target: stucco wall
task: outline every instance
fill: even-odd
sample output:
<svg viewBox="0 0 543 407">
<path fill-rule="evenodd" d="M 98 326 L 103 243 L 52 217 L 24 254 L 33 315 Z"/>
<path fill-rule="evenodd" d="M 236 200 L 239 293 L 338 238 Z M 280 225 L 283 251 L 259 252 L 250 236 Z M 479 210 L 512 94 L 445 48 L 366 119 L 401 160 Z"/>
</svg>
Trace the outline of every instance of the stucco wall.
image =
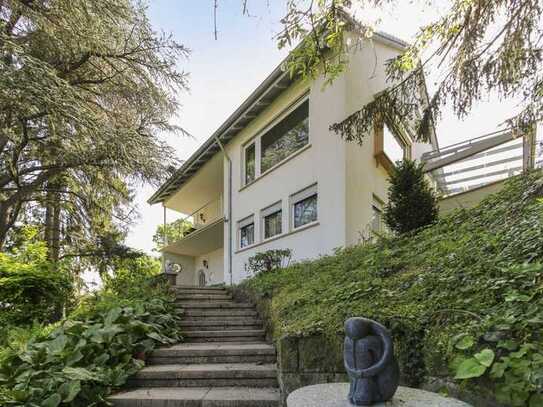
<svg viewBox="0 0 543 407">
<path fill-rule="evenodd" d="M 278 115 L 308 91 L 307 85 L 300 82 L 289 88 L 267 109 L 233 140 L 227 146 L 227 151 L 233 162 L 233 184 L 232 213 L 234 244 L 234 254 L 232 263 L 233 283 L 238 282 L 247 276 L 245 266 L 248 258 L 258 252 L 274 248 L 292 248 L 294 260 L 313 258 L 321 254 L 329 253 L 336 247 L 344 245 L 345 225 L 343 221 L 345 208 L 345 171 L 343 163 L 345 159 L 345 149 L 343 143 L 329 133 L 328 126 L 344 117 L 345 90 L 344 79 L 340 78 L 323 91 L 321 82 L 313 83 L 310 90 L 309 108 L 310 146 L 290 160 L 243 189 L 241 184 L 242 146 L 256 135 Z M 254 214 L 255 218 L 255 239 L 258 243 L 262 234 L 260 227 L 260 210 L 282 199 L 283 221 L 283 236 L 279 238 L 242 251 L 237 251 L 237 221 Z M 289 196 L 313 184 L 318 181 L 318 212 L 319 224 L 307 229 L 289 233 Z M 225 264 L 229 260 L 225 252 Z M 229 187 L 225 181 L 225 192 Z M 228 236 L 227 228 L 224 236 Z"/>
<path fill-rule="evenodd" d="M 193 285 L 195 280 L 195 267 L 194 258 L 190 256 L 186 256 L 170 253 L 164 252 L 163 255 L 165 264 L 172 263 L 179 264 L 181 267 L 181 272 L 177 276 L 176 285 Z"/>
<path fill-rule="evenodd" d="M 223 247 L 219 249 L 211 252 L 201 256 L 195 257 L 195 276 L 194 285 L 198 285 L 198 271 L 203 270 L 206 276 L 207 285 L 219 284 L 224 282 L 224 252 Z M 208 263 L 208 269 L 204 268 L 203 262 L 205 259 Z"/>
<path fill-rule="evenodd" d="M 504 184 L 504 179 L 467 192 L 461 193 L 442 199 L 438 202 L 440 214 L 445 214 L 455 209 L 462 208 L 470 208 L 476 205 L 487 196 L 495 193 L 502 189 Z"/>
<path fill-rule="evenodd" d="M 345 166 L 346 170 L 346 220 L 346 245 L 353 245 L 359 243 L 361 234 L 365 234 L 372 217 L 373 195 L 386 203 L 388 184 L 388 174 L 384 168 L 376 163 L 374 156 L 374 137 L 373 133 L 366 136 L 363 144 L 349 143 L 347 147 Z M 398 52 L 395 48 L 379 43 L 370 44 L 366 42 L 350 57 L 349 68 L 345 74 L 345 80 L 348 91 L 346 95 L 346 110 L 345 117 L 359 110 L 365 105 L 373 100 L 374 95 L 391 85 L 386 80 L 384 65 L 388 59 L 393 58 Z M 418 159 L 424 152 L 432 150 L 431 144 L 414 142 L 411 146 L 411 154 L 413 159 Z"/>
</svg>

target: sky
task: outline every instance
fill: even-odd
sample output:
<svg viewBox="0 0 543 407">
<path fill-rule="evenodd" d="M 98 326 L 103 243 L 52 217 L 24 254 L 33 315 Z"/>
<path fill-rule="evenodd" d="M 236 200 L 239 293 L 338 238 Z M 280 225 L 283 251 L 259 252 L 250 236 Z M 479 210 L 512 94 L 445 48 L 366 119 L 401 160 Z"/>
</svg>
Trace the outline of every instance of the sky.
<svg viewBox="0 0 543 407">
<path fill-rule="evenodd" d="M 274 36 L 280 28 L 279 21 L 285 11 L 286 0 L 248 0 L 249 16 L 242 14 L 242 0 L 220 0 L 217 12 L 217 40 L 214 35 L 213 0 L 151 0 L 148 15 L 155 30 L 171 33 L 176 40 L 192 50 L 189 58 L 178 62 L 179 69 L 189 73 L 190 90 L 179 94 L 178 99 L 181 107 L 174 121 L 190 133 L 192 137 L 162 135 L 175 148 L 179 159 L 187 159 L 226 119 L 283 59 L 287 54 L 286 50 L 278 50 Z M 441 147 L 492 132 L 511 114 L 513 104 L 493 99 L 476 105 L 468 118 L 461 121 L 446 110 L 437 125 L 437 134 Z M 358 13 L 357 18 L 376 24 L 377 28 L 407 41 L 413 38 L 418 28 L 440 14 L 443 8 L 421 9 L 418 5 L 426 1 L 401 1 L 395 10 L 367 10 Z M 127 240 L 128 245 L 152 254 L 153 245 L 152 238 L 157 226 L 163 221 L 163 210 L 161 205 L 150 206 L 146 202 L 155 190 L 155 186 L 138 186 L 136 193 L 136 203 L 140 216 L 130 230 Z M 173 212 L 168 210 L 167 219 L 171 221 L 179 217 Z M 427 79 L 431 94 L 433 84 L 432 78 Z"/>
</svg>

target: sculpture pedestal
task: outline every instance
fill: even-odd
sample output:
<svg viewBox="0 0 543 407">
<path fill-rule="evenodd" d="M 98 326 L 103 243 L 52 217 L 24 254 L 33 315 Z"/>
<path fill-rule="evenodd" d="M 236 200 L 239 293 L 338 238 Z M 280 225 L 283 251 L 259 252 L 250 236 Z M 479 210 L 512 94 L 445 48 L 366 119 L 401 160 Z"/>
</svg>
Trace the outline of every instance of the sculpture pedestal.
<svg viewBox="0 0 543 407">
<path fill-rule="evenodd" d="M 289 395 L 287 399 L 287 407 L 350 407 L 354 406 L 347 400 L 349 389 L 349 383 L 327 383 L 300 388 Z M 471 407 L 470 405 L 455 399 L 444 397 L 437 394 L 417 389 L 409 388 L 400 386 L 392 400 L 384 403 L 373 404 L 377 407 Z"/>
</svg>

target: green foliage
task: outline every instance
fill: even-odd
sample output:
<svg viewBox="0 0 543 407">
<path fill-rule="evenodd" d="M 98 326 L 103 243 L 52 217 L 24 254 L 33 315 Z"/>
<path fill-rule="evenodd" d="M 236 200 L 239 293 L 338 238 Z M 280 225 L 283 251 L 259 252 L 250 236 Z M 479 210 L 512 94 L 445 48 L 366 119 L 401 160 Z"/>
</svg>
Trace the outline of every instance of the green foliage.
<svg viewBox="0 0 543 407">
<path fill-rule="evenodd" d="M 56 406 L 60 405 L 79 406 L 106 405 L 105 398 L 112 390 L 124 384 L 127 378 L 143 366 L 142 355 L 150 351 L 158 344 L 170 344 L 181 340 L 177 331 L 178 318 L 175 312 L 174 300 L 169 291 L 167 283 L 156 278 L 144 278 L 154 273 L 154 264 L 150 263 L 148 271 L 144 271 L 145 265 L 141 265 L 141 277 L 130 275 L 123 268 L 116 282 L 113 276 L 107 288 L 97 294 L 87 297 L 65 321 L 41 329 L 36 327 L 30 335 L 26 332 L 11 336 L 7 347 L 0 354 L 0 404 L 18 406 Z"/>
<path fill-rule="evenodd" d="M 254 275 L 261 273 L 268 273 L 288 266 L 293 252 L 289 249 L 275 249 L 273 250 L 268 250 L 264 252 L 260 252 L 252 256 L 248 260 L 248 271 Z"/>
<path fill-rule="evenodd" d="M 162 223 L 158 225 L 155 233 L 152 238 L 152 240 L 155 245 L 154 250 L 158 252 L 164 247 L 165 242 L 169 242 L 167 243 L 170 244 L 180 239 L 193 230 L 191 222 L 183 219 L 178 219 L 178 220 L 168 223 L 164 226 Z"/>
<path fill-rule="evenodd" d="M 0 252 L 0 340 L 3 332 L 7 331 L 9 325 L 29 325 L 35 322 L 43 323 L 50 322 L 59 316 L 59 311 L 65 303 L 72 290 L 72 281 L 63 264 L 52 264 L 47 257 L 47 249 L 44 243 L 37 239 L 37 229 L 28 227 L 22 230 L 23 241 L 9 252 Z"/>
<path fill-rule="evenodd" d="M 161 271 L 161 265 L 160 261 L 150 256 L 143 255 L 133 259 L 121 259 L 115 262 L 112 273 L 103 276 L 103 281 L 106 289 L 119 296 L 126 298 L 137 298 L 143 287 L 147 287 L 146 281 L 158 276 Z"/>
<path fill-rule="evenodd" d="M 475 208 L 456 211 L 415 234 L 382 239 L 376 243 L 338 250 L 337 254 L 309 262 L 299 263 L 273 273 L 261 273 L 242 284 L 257 296 L 271 297 L 270 314 L 275 336 L 324 334 L 333 340 L 342 330 L 344 319 L 354 316 L 364 316 L 382 322 L 392 331 L 399 360 L 409 384 L 416 385 L 429 376 L 444 377 L 457 381 L 480 395 L 496 396 L 503 403 L 510 406 L 539 405 L 543 391 L 543 199 L 543 175 L 539 171 L 511 179 L 500 192 L 487 198 Z"/>
<path fill-rule="evenodd" d="M 478 101 L 485 100 L 490 93 L 502 98 L 520 101 L 516 114 L 508 120 L 510 126 L 526 130 L 543 118 L 543 83 L 540 76 L 543 66 L 543 58 L 540 51 L 543 45 L 542 25 L 543 11 L 540 1 L 500 0 L 496 1 L 451 0 L 447 2 L 413 1 L 413 7 L 436 16 L 434 20 L 421 27 L 414 38 L 399 55 L 386 63 L 387 81 L 392 85 L 341 122 L 332 125 L 332 129 L 346 139 L 362 143 L 375 123 L 385 114 L 391 121 L 413 128 L 417 139 L 427 141 L 432 131 L 434 118 L 439 117 L 445 105 L 450 105 L 458 118 L 464 118 Z M 331 82 L 343 72 L 353 54 L 364 46 L 372 46 L 371 40 L 375 35 L 376 22 L 370 17 L 377 8 L 385 15 L 397 13 L 397 6 L 404 2 L 397 0 L 320 0 L 312 2 L 287 1 L 286 14 L 281 20 L 283 30 L 278 36 L 278 46 L 300 44 L 290 56 L 286 64 L 291 73 L 313 78 L 323 75 L 326 83 Z M 426 97 L 425 72 L 438 79 L 433 86 L 433 93 Z M 355 21 L 350 15 L 357 15 L 364 19 L 363 23 Z"/>
<path fill-rule="evenodd" d="M 166 34 L 156 32 L 147 19 L 145 2 L 128 0 L 10 0 L 0 1 L 0 145 L 0 248 L 17 221 L 30 219 L 45 226 L 45 238 L 53 249 L 53 256 L 80 256 L 81 261 L 92 261 L 102 238 L 122 232 L 126 222 L 133 219 L 134 188 L 143 182 L 158 182 L 171 175 L 171 168 L 177 165 L 174 150 L 157 136 L 163 131 L 180 133 L 181 129 L 170 121 L 177 108 L 176 93 L 186 88 L 186 74 L 177 68 L 179 57 L 186 57 L 189 51 Z"/>
<path fill-rule="evenodd" d="M 437 220 L 438 214 L 437 200 L 431 188 L 426 180 L 422 163 L 417 164 L 415 161 L 403 160 L 395 164 L 390 179 L 390 185 L 388 191 L 388 202 L 385 208 L 384 219 L 390 229 L 400 234 L 410 232 L 431 224 Z"/>
</svg>

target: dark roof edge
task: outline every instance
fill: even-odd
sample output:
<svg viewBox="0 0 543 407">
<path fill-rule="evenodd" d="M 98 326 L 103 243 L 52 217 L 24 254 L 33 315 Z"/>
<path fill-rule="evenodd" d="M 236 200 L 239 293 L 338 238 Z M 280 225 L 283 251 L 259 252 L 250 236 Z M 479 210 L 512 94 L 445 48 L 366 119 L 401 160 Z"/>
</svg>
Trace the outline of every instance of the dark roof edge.
<svg viewBox="0 0 543 407">
<path fill-rule="evenodd" d="M 162 202 L 168 198 L 166 191 L 187 169 L 213 146 L 217 143 L 217 138 L 219 138 L 253 105 L 254 105 L 266 90 L 281 78 L 290 74 L 282 69 L 290 55 L 290 53 L 248 97 L 226 120 L 182 165 L 182 166 L 171 175 L 147 201 L 150 205 Z M 385 44 L 393 46 L 402 50 L 406 49 L 409 44 L 394 36 L 381 32 L 375 32 L 374 37 L 379 41 Z"/>
</svg>

